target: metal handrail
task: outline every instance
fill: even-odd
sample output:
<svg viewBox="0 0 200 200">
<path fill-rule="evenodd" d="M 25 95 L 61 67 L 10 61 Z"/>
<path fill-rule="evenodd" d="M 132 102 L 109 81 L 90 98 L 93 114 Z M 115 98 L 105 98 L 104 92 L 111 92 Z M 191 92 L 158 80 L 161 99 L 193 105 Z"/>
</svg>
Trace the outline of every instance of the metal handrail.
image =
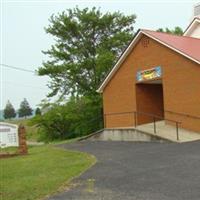
<svg viewBox="0 0 200 200">
<path fill-rule="evenodd" d="M 148 116 L 153 117 L 154 129 L 154 133 L 155 135 L 157 131 L 156 126 L 156 119 L 164 120 L 167 121 L 172 122 L 176 124 L 176 132 L 177 140 L 179 140 L 179 124 L 181 124 L 181 122 L 169 119 L 167 119 L 157 115 L 152 115 L 154 114 L 138 111 L 140 112 L 136 111 L 129 111 L 131 112 L 126 112 L 110 113 L 105 113 L 104 116 L 104 124 L 106 127 L 106 116 L 109 115 L 117 115 L 130 114 L 134 114 L 134 123 L 135 121 L 134 125 L 136 129 L 137 125 L 137 118 L 138 114 L 140 114 Z"/>
<path fill-rule="evenodd" d="M 181 115 L 192 118 L 200 119 L 200 116 L 196 116 L 183 113 L 176 112 L 167 110 L 164 111 L 170 113 L 171 113 L 179 115 Z"/>
<path fill-rule="evenodd" d="M 103 115 L 114 115 L 129 114 L 135 114 L 133 113 L 139 114 L 148 115 L 146 116 L 155 117 L 157 119 L 161 119 L 169 121 L 176 123 L 176 122 L 180 124 L 181 124 L 181 122 L 169 119 L 164 118 L 160 116 L 151 114 L 149 113 L 138 111 L 140 112 L 136 111 L 129 111 L 131 112 L 126 112 L 112 113 L 106 113 Z"/>
</svg>

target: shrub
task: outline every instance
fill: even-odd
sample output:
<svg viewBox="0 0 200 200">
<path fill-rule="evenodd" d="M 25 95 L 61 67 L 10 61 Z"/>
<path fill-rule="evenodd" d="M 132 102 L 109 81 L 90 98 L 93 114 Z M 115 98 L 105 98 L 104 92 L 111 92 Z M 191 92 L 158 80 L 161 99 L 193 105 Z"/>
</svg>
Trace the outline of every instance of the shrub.
<svg viewBox="0 0 200 200">
<path fill-rule="evenodd" d="M 66 104 L 62 105 L 54 104 L 49 111 L 44 114 L 40 116 L 40 115 L 35 116 L 32 120 L 32 124 L 36 124 L 39 128 L 40 140 L 47 141 L 58 139 L 64 139 L 78 137 L 86 135 L 91 133 L 102 128 L 103 125 L 102 120 L 102 112 L 101 97 L 97 96 L 90 97 L 82 97 L 77 99 L 72 97 Z"/>
</svg>

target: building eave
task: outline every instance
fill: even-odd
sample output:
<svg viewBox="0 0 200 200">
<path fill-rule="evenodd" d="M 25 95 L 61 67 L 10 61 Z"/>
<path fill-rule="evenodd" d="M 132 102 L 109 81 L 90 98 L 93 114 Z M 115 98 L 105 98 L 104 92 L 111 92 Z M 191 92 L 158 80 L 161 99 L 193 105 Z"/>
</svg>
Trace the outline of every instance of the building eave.
<svg viewBox="0 0 200 200">
<path fill-rule="evenodd" d="M 141 30 L 137 30 L 139 31 L 137 32 L 132 40 L 128 46 L 119 58 L 114 66 L 108 74 L 100 86 L 97 90 L 97 92 L 102 93 L 104 88 L 110 80 L 114 74 L 118 69 L 121 65 L 125 59 L 126 57 L 130 52 L 137 42 L 141 37 L 142 36 L 141 34 Z"/>
</svg>

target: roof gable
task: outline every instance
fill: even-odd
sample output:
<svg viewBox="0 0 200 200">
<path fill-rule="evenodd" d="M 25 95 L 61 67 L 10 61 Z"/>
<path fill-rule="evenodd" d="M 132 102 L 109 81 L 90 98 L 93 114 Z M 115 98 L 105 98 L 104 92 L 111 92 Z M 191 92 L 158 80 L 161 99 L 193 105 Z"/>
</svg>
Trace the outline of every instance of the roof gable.
<svg viewBox="0 0 200 200">
<path fill-rule="evenodd" d="M 194 30 L 195 32 L 195 29 L 199 28 L 200 24 L 200 17 L 195 17 L 191 22 L 187 28 L 186 29 L 184 33 L 184 36 L 191 36 L 191 34 Z"/>
<path fill-rule="evenodd" d="M 175 51 L 193 61 L 199 64 L 200 64 L 200 39 L 190 37 L 182 36 L 177 36 L 169 34 L 152 31 L 143 29 L 138 31 L 133 39 L 126 49 L 122 54 L 110 72 L 104 80 L 101 85 L 98 89 L 97 92 L 103 92 L 103 90 L 107 84 L 116 72 L 126 58 L 135 46 L 139 40 L 143 35 L 145 35 Z"/>
</svg>

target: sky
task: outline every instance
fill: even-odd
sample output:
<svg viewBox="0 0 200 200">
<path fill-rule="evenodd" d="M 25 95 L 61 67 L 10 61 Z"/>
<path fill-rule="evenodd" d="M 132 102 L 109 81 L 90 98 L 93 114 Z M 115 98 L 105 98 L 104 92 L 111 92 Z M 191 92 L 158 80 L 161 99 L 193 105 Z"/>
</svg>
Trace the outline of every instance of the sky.
<svg viewBox="0 0 200 200">
<path fill-rule="evenodd" d="M 75 6 L 79 6 L 79 8 L 92 7 L 100 7 L 102 12 L 108 12 L 120 11 L 127 15 L 134 14 L 138 15 L 134 27 L 135 31 L 140 28 L 155 30 L 162 27 L 174 28 L 175 26 L 179 26 L 185 29 L 189 23 L 192 17 L 193 8 L 194 4 L 199 3 L 200 0 L 166 0 L 158 0 L 154 1 L 148 0 L 103 0 L 86 0 L 59 0 L 28 0 L 24 1 L 14 0 L 0 0 L 0 64 L 5 64 L 11 66 L 23 68 L 32 71 L 34 71 L 43 64 L 41 63 L 48 59 L 42 52 L 42 50 L 47 50 L 54 42 L 53 38 L 45 33 L 44 28 L 48 26 L 49 22 L 48 20 L 51 15 L 59 13 L 69 8 L 74 8 Z M 0 66 L 0 110 L 5 107 L 7 100 L 10 100 L 14 107 L 18 110 L 20 102 L 21 102 L 25 97 L 33 108 L 37 107 L 41 100 L 45 98 L 49 91 L 47 85 L 50 80 L 48 77 L 37 76 L 35 73 L 8 68 L 4 66 Z"/>
</svg>

